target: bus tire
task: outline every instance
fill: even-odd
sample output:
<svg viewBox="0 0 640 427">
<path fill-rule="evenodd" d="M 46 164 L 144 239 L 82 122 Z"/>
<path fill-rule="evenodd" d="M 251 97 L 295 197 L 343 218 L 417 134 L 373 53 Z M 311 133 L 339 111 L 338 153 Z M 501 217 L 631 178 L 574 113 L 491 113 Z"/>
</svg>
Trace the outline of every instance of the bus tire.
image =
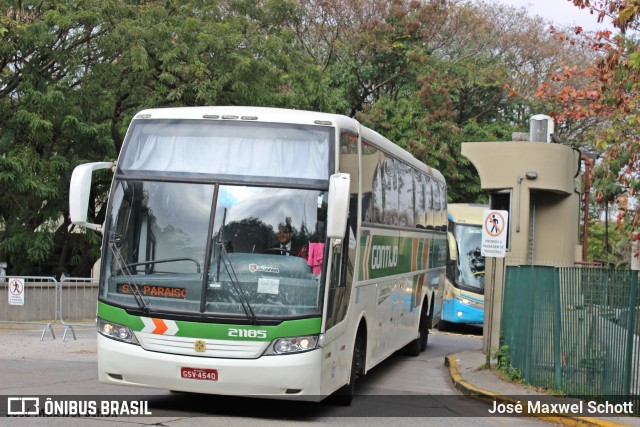
<svg viewBox="0 0 640 427">
<path fill-rule="evenodd" d="M 416 339 L 412 341 L 407 345 L 405 350 L 407 355 L 413 357 L 417 357 L 420 353 L 426 349 L 428 340 L 428 317 L 426 311 L 426 307 L 423 307 L 420 317 Z"/>
<path fill-rule="evenodd" d="M 428 341 L 430 329 L 431 319 L 431 312 L 429 315 L 425 315 L 421 317 L 420 324 L 421 333 L 420 346 L 420 351 L 423 352 L 427 349 L 428 345 Z"/>
<path fill-rule="evenodd" d="M 363 371 L 364 364 L 365 344 L 362 334 L 359 332 L 356 337 L 352 358 L 349 383 L 337 390 L 334 396 L 334 401 L 341 406 L 350 406 L 355 394 L 355 387 L 356 381 Z"/>
</svg>

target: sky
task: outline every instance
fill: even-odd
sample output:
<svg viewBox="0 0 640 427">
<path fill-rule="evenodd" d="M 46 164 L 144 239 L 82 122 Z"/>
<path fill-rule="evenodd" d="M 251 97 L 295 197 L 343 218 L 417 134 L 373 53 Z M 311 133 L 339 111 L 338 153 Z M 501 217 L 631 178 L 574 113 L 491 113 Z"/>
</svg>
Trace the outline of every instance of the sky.
<svg viewBox="0 0 640 427">
<path fill-rule="evenodd" d="M 579 8 L 573 5 L 572 1 L 564 0 L 497 0 L 503 3 L 520 8 L 525 7 L 531 16 L 538 15 L 549 21 L 553 21 L 554 24 L 560 26 L 581 26 L 588 31 L 603 30 L 607 28 L 613 29 L 610 25 L 602 24 L 598 24 L 596 16 L 590 14 L 588 10 Z"/>
</svg>

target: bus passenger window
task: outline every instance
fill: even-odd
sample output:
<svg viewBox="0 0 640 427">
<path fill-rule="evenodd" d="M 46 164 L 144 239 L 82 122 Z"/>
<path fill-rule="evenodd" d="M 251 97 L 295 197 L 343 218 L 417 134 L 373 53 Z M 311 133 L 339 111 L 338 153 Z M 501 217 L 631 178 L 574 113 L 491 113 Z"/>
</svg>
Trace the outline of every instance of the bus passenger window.
<svg viewBox="0 0 640 427">
<path fill-rule="evenodd" d="M 445 183 L 441 182 L 439 183 L 440 193 L 441 212 L 440 223 L 440 228 L 442 231 L 446 231 L 447 217 L 446 211 L 447 207 L 447 195 Z"/>
<path fill-rule="evenodd" d="M 400 162 L 396 162 L 397 168 L 398 196 L 398 225 L 402 227 L 414 227 L 415 223 L 414 200 L 414 192 L 413 169 L 408 165 Z"/>
<path fill-rule="evenodd" d="M 362 221 L 373 223 L 380 221 L 382 214 L 382 187 L 381 178 L 380 151 L 375 147 L 362 140 L 361 170 L 362 174 Z"/>
<path fill-rule="evenodd" d="M 417 228 L 425 228 L 426 226 L 425 198 L 423 183 L 423 176 L 421 172 L 414 170 L 413 173 L 414 202 L 415 202 L 415 217 L 414 221 Z"/>
<path fill-rule="evenodd" d="M 431 183 L 431 179 L 429 176 L 425 175 L 423 180 L 424 184 L 425 209 L 426 221 L 426 226 L 428 229 L 433 227 L 434 210 L 433 209 L 433 197 Z"/>
<path fill-rule="evenodd" d="M 438 181 L 432 178 L 431 183 L 432 192 L 433 208 L 433 225 L 436 230 L 440 230 L 442 225 L 442 204 L 441 189 Z"/>
<path fill-rule="evenodd" d="M 384 162 L 382 177 L 383 181 L 383 219 L 382 223 L 386 225 L 398 225 L 398 187 L 396 173 L 395 162 L 393 158 L 387 157 Z"/>
</svg>

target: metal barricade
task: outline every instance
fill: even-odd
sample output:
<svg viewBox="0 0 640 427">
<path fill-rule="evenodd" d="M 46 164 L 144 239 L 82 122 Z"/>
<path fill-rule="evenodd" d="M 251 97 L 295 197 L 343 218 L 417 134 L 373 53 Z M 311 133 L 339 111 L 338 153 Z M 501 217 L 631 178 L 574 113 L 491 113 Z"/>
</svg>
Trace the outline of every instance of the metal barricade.
<svg viewBox="0 0 640 427">
<path fill-rule="evenodd" d="M 45 333 L 48 329 L 55 340 L 55 335 L 52 325 L 56 321 L 58 313 L 58 282 L 54 277 L 32 276 L 12 276 L 0 281 L 0 291 L 8 297 L 0 298 L 0 323 L 16 323 L 40 325 L 44 325 L 40 340 L 44 340 Z"/>
<path fill-rule="evenodd" d="M 63 338 L 65 342 L 68 331 L 72 333 L 74 340 L 76 339 L 74 327 L 96 327 L 98 284 L 98 278 L 62 277 L 58 285 L 58 305 L 59 309 L 58 318 L 64 327 Z"/>
<path fill-rule="evenodd" d="M 591 398 L 595 400 L 615 403 L 632 400 L 638 403 L 640 391 L 640 279 L 635 271 L 602 268 L 531 266 L 507 266 L 505 278 L 501 334 L 511 368 L 517 369 L 527 384 L 559 390 L 570 396 Z"/>
</svg>

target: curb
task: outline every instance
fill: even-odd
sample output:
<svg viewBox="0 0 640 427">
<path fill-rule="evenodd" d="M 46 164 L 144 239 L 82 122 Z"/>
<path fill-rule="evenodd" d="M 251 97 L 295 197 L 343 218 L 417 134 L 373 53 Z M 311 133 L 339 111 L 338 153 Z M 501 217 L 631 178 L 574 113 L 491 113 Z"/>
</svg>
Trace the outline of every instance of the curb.
<svg viewBox="0 0 640 427">
<path fill-rule="evenodd" d="M 495 401 L 499 403 L 510 404 L 514 404 L 518 401 L 493 392 L 478 388 L 465 381 L 459 373 L 459 369 L 456 360 L 456 356 L 463 353 L 457 353 L 445 357 L 445 364 L 449 369 L 450 376 L 455 389 L 470 398 L 488 403 L 492 403 Z M 619 427 L 627 425 L 591 417 L 582 417 L 569 415 L 563 416 L 552 416 L 541 414 L 527 414 L 523 416 L 540 418 L 545 421 L 559 423 L 565 425 L 579 427 Z"/>
</svg>

